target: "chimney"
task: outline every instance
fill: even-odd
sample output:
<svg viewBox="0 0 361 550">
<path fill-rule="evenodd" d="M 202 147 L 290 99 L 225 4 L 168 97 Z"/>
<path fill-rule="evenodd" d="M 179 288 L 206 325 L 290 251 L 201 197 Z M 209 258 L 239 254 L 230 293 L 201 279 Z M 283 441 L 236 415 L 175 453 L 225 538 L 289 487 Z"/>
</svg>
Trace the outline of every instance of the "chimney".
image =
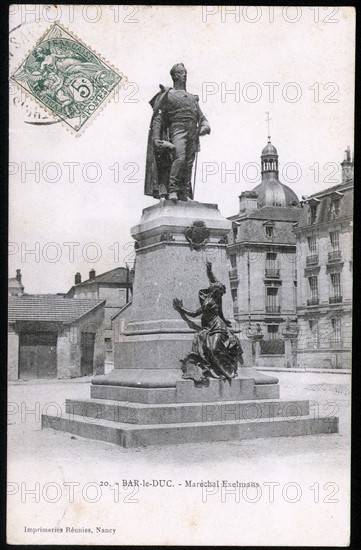
<svg viewBox="0 0 361 550">
<path fill-rule="evenodd" d="M 252 191 L 243 191 L 239 197 L 239 213 L 245 214 L 255 210 L 259 207 L 257 201 L 258 195 L 256 192 Z"/>
<path fill-rule="evenodd" d="M 21 271 L 22 270 L 18 269 L 16 271 L 16 279 L 20 284 L 21 282 L 22 277 L 21 275 Z"/>
<path fill-rule="evenodd" d="M 350 146 L 347 146 L 347 149 L 345 150 L 345 154 L 343 162 L 341 162 L 342 172 L 342 183 L 346 183 L 348 181 L 352 180 L 354 177 L 354 164 L 352 159 L 351 158 Z"/>
<path fill-rule="evenodd" d="M 78 271 L 75 275 L 75 285 L 80 284 L 81 282 L 81 275 Z"/>
<path fill-rule="evenodd" d="M 96 273 L 94 269 L 91 269 L 89 272 L 89 278 L 90 280 L 94 280 L 96 276 Z"/>
</svg>

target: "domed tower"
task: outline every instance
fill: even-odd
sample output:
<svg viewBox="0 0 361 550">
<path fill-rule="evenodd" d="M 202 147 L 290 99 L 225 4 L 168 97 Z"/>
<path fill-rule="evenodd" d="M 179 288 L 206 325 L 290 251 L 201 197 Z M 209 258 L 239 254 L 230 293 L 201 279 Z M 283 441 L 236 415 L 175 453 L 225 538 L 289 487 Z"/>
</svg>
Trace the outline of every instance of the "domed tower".
<svg viewBox="0 0 361 550">
<path fill-rule="evenodd" d="M 246 360 L 258 366 L 267 365 L 290 366 L 297 363 L 297 357 L 293 353 L 290 339 L 285 338 L 285 323 L 287 318 L 294 324 L 297 319 L 296 237 L 294 227 L 298 224 L 301 211 L 300 203 L 295 192 L 279 181 L 279 161 L 277 149 L 271 142 L 270 132 L 268 126 L 268 141 L 261 154 L 261 183 L 251 190 L 243 191 L 239 198 L 239 210 L 237 214 L 229 218 L 232 222 L 232 231 L 229 237 L 228 253 L 230 261 L 230 284 L 234 307 L 234 315 L 237 322 L 247 324 L 255 335 L 259 334 L 257 326 L 261 328 L 263 337 L 251 351 L 253 355 Z"/>
<path fill-rule="evenodd" d="M 258 194 L 258 203 L 259 207 L 268 206 L 293 207 L 299 207 L 300 205 L 297 196 L 293 190 L 279 181 L 278 158 L 277 148 L 271 143 L 271 137 L 268 135 L 268 143 L 263 149 L 261 155 L 261 168 L 262 182 L 252 190 Z"/>
<path fill-rule="evenodd" d="M 268 136 L 268 141 L 267 145 L 263 149 L 261 155 L 261 168 L 262 180 L 270 179 L 274 179 L 278 180 L 278 155 L 277 150 L 271 142 L 271 138 L 272 137 Z"/>
</svg>

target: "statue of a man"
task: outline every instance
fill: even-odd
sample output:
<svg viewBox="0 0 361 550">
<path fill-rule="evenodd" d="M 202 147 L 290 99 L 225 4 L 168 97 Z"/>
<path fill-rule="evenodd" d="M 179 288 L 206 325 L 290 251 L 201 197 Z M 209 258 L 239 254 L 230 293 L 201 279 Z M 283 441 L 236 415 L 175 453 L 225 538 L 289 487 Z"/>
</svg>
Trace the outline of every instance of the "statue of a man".
<svg viewBox="0 0 361 550">
<path fill-rule="evenodd" d="M 181 62 L 172 67 L 170 72 L 173 82 L 173 87 L 160 86 L 161 91 L 150 101 L 153 111 L 149 132 L 145 186 L 145 194 L 158 198 L 168 198 L 174 201 L 180 200 L 187 201 L 193 198 L 191 179 L 194 160 L 199 147 L 199 137 L 210 133 L 210 126 L 199 106 L 199 97 L 186 91 L 187 72 L 185 67 Z"/>
</svg>

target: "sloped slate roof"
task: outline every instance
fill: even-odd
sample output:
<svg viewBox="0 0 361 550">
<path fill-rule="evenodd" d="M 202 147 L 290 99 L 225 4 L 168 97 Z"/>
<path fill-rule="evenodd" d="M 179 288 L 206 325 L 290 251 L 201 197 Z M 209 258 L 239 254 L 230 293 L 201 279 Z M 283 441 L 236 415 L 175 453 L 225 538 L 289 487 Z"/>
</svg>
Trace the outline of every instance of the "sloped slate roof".
<svg viewBox="0 0 361 550">
<path fill-rule="evenodd" d="M 77 286 L 94 282 L 101 283 L 127 283 L 127 269 L 124 267 L 119 267 L 104 273 L 97 276 L 93 279 L 88 279 L 84 281 Z M 129 281 L 131 277 L 129 273 Z"/>
<path fill-rule="evenodd" d="M 309 199 L 313 197 L 315 198 L 332 193 L 339 191 L 339 192 L 343 192 L 344 189 L 348 188 L 354 184 L 354 180 L 353 179 L 346 182 L 341 182 L 331 187 L 320 190 L 320 191 L 308 196 L 307 198 Z"/>
<path fill-rule="evenodd" d="M 292 221 L 296 222 L 299 220 L 300 212 L 299 208 L 287 207 L 264 206 L 249 213 L 245 218 L 252 219 L 258 219 L 280 221 Z"/>
<path fill-rule="evenodd" d="M 8 322 L 23 321 L 55 321 L 68 323 L 72 323 L 104 302 L 105 301 L 82 299 L 73 299 L 55 295 L 26 295 L 18 297 L 9 297 L 8 308 Z"/>
<path fill-rule="evenodd" d="M 353 215 L 353 180 L 344 184 L 339 184 L 316 193 L 307 197 L 307 200 L 314 198 L 318 199 L 318 205 L 316 213 L 316 223 L 327 223 L 332 221 L 331 210 L 332 197 L 334 193 L 339 192 L 344 195 L 340 197 L 339 208 L 339 212 L 334 221 L 336 221 Z M 308 219 L 310 208 L 310 204 L 305 204 L 301 212 L 299 227 L 310 226 Z"/>
</svg>

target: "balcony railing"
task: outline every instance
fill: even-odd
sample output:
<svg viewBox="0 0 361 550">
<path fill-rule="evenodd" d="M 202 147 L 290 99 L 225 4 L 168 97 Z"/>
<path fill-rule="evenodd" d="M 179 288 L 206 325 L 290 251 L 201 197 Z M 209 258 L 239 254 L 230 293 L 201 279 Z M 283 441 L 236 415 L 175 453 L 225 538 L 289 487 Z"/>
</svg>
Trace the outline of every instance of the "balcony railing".
<svg viewBox="0 0 361 550">
<path fill-rule="evenodd" d="M 280 276 L 280 270 L 278 269 L 272 269 L 266 268 L 265 271 L 265 276 L 268 278 L 279 278 Z"/>
<path fill-rule="evenodd" d="M 342 256 L 341 255 L 341 250 L 334 250 L 336 251 L 329 252 L 328 255 L 328 260 L 329 262 L 333 262 L 340 261 Z"/>
<path fill-rule="evenodd" d="M 318 305 L 319 303 L 319 298 L 312 298 L 307 300 L 307 306 L 311 306 Z"/>
<path fill-rule="evenodd" d="M 338 295 L 330 297 L 329 298 L 329 303 L 332 304 L 341 303 L 342 301 L 342 296 Z"/>
<path fill-rule="evenodd" d="M 307 256 L 306 259 L 306 266 L 313 265 L 317 265 L 318 263 L 318 254 L 312 254 L 314 255 Z"/>
<path fill-rule="evenodd" d="M 266 305 L 266 312 L 269 313 L 279 313 L 280 311 L 280 306 L 268 305 Z"/>
</svg>

